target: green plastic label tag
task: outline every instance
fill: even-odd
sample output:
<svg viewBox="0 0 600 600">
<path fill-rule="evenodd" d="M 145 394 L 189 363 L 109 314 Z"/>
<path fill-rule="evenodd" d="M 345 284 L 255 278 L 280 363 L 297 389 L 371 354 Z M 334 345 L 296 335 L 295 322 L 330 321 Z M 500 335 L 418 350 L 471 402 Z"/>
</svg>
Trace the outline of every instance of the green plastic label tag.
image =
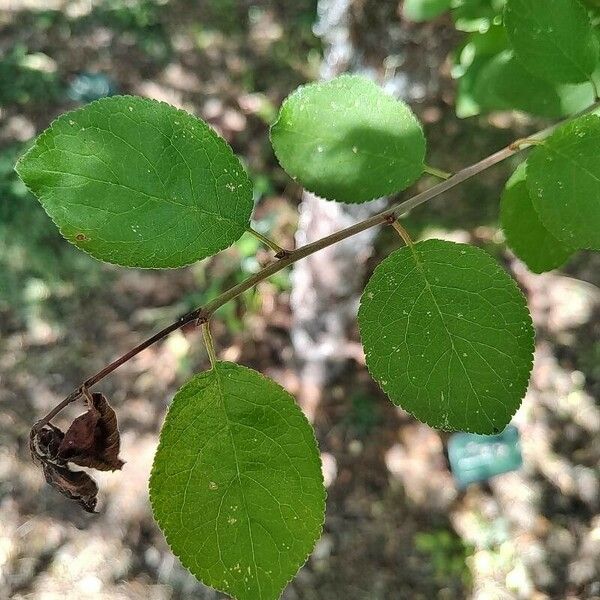
<svg viewBox="0 0 600 600">
<path fill-rule="evenodd" d="M 504 431 L 496 435 L 482 435 L 466 433 L 457 433 L 452 435 L 448 443 L 449 460 L 452 472 L 459 487 L 465 487 L 471 483 L 485 481 L 494 476 L 519 469 L 522 465 L 522 458 L 518 430 L 510 424 Z"/>
</svg>

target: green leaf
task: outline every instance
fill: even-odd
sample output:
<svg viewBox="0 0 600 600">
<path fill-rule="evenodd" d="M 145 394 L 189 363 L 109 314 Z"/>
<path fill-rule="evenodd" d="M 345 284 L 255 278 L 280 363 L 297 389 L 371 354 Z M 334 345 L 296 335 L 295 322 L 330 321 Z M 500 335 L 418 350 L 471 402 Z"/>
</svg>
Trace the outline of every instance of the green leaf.
<svg viewBox="0 0 600 600">
<path fill-rule="evenodd" d="M 98 259 L 126 266 L 162 268 L 182 266 L 214 254 L 235 242 L 248 226 L 253 205 L 251 184 L 239 161 L 226 142 L 201 120 L 162 102 L 135 97 L 113 96 L 95 102 L 60 117 L 38 137 L 34 145 L 19 161 L 17 170 L 22 179 L 38 198 L 65 238 Z"/>
<path fill-rule="evenodd" d="M 526 164 L 524 161 L 515 171 L 507 183 L 501 202 L 501 222 L 508 244 L 517 256 L 524 261 L 530 270 L 536 273 L 541 273 L 560 267 L 572 254 L 574 250 L 568 247 L 549 232 L 541 222 L 538 214 L 534 208 L 526 183 Z"/>
<path fill-rule="evenodd" d="M 203 582 L 240 600 L 275 600 L 306 559 L 320 535 L 324 514 L 325 496 L 319 454 L 312 428 L 290 394 L 257 372 L 231 363 L 219 362 L 209 371 L 195 376 L 177 392 L 163 426 L 150 480 L 150 496 L 154 514 L 173 551 L 190 571 Z"/>
<path fill-rule="evenodd" d="M 593 86 L 588 82 L 580 84 L 554 84 L 532 74 L 525 69 L 513 55 L 512 51 L 508 50 L 495 56 L 480 69 L 474 89 L 474 95 L 478 100 L 480 105 L 487 110 L 520 110 L 533 114 L 552 118 L 575 114 L 593 104 L 595 97 Z"/>
<path fill-rule="evenodd" d="M 483 33 L 472 33 L 466 39 L 463 45 L 455 55 L 453 70 L 453 76 L 459 79 L 456 106 L 457 115 L 462 118 L 494 110 L 520 110 L 533 114 L 552 118 L 576 114 L 592 104 L 595 97 L 594 88 L 591 82 L 576 84 L 553 83 L 536 76 L 525 69 L 509 47 L 504 27 L 494 25 Z"/>
<path fill-rule="evenodd" d="M 405 0 L 403 7 L 403 16 L 408 19 L 417 22 L 427 21 L 437 17 L 450 9 L 451 4 L 451 0 Z"/>
<path fill-rule="evenodd" d="M 461 46 L 455 51 L 453 61 L 452 76 L 458 80 L 456 103 L 456 113 L 459 118 L 466 118 L 480 113 L 482 109 L 481 103 L 483 99 L 478 96 L 479 91 L 478 81 L 480 76 L 494 56 L 506 49 L 508 45 L 506 34 L 504 28 L 500 26 L 492 26 L 483 33 L 476 32 L 468 35 Z"/>
<path fill-rule="evenodd" d="M 590 80 L 598 60 L 599 45 L 586 10 L 577 0 L 508 0 L 504 11 L 504 22 L 510 40 L 517 57 L 527 69 L 536 75 L 550 81 L 568 83 L 576 83 Z"/>
<path fill-rule="evenodd" d="M 287 173 L 297 180 L 307 189 L 324 198 L 346 202 L 363 202 L 405 189 L 422 174 L 425 151 L 425 139 L 420 125 L 408 106 L 385 93 L 379 86 L 364 77 L 344 75 L 330 81 L 300 87 L 284 101 L 277 120 L 271 128 L 271 140 L 278 160 Z"/>
<path fill-rule="evenodd" d="M 437 240 L 428 240 L 397 250 L 378 265 L 362 296 L 358 319 L 369 371 L 393 402 L 428 424 L 446 430 L 461 430 L 487 434 L 496 433 L 505 427 L 519 406 L 527 388 L 534 347 L 533 327 L 524 297 L 515 283 L 485 251 L 472 246 Z"/>
<path fill-rule="evenodd" d="M 568 123 L 559 129 L 532 152 L 528 160 L 527 183 L 533 204 L 544 226 L 557 238 L 573 248 L 600 250 L 600 117 L 593 115 L 586 115 Z"/>
</svg>

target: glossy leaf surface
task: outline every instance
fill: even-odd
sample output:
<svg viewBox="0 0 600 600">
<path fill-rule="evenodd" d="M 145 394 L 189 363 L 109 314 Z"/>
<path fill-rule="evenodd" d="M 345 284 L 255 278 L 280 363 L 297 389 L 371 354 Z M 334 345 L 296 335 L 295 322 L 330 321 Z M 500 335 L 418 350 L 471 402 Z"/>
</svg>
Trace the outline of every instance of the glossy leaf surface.
<svg viewBox="0 0 600 600">
<path fill-rule="evenodd" d="M 408 106 L 385 93 L 383 89 L 364 77 L 345 75 L 324 83 L 317 83 L 301 87 L 288 97 L 282 105 L 278 118 L 271 130 L 271 140 L 278 160 L 287 173 L 310 191 L 327 199 L 356 203 L 370 200 L 405 189 L 422 174 L 425 151 L 425 139 L 420 125 Z"/>
<path fill-rule="evenodd" d="M 600 117 L 592 114 L 577 119 L 565 125 L 559 129 L 541 145 L 535 148 L 528 160 L 527 183 L 533 204 L 544 226 L 556 237 L 567 245 L 574 248 L 600 250 Z"/>
<path fill-rule="evenodd" d="M 588 81 L 596 67 L 598 60 L 599 45 L 586 10 L 577 0 L 507 0 L 504 15 L 504 22 L 512 46 L 518 58 L 526 68 L 534 74 L 550 81 L 568 83 L 575 83 Z"/>
<path fill-rule="evenodd" d="M 526 183 L 526 163 L 522 163 L 507 182 L 501 201 L 501 223 L 509 246 L 519 258 L 524 261 L 531 271 L 539 274 L 562 266 L 574 251 L 552 235 L 542 223 L 538 214 L 533 205 Z"/>
</svg>

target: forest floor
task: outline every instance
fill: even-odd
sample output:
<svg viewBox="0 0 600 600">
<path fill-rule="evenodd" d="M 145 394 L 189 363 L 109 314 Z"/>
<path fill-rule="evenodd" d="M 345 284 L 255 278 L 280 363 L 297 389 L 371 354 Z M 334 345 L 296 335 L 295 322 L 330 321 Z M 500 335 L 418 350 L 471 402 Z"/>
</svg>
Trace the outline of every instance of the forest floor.
<svg viewBox="0 0 600 600">
<path fill-rule="evenodd" d="M 268 260 L 270 255 L 247 236 L 220 256 L 178 271 L 125 270 L 96 262 L 61 240 L 48 218 L 10 173 L 15 156 L 55 116 L 77 104 L 66 96 L 71 81 L 82 72 L 108 72 L 119 92 L 153 96 L 194 112 L 212 124 L 244 158 L 253 181 L 257 203 L 256 222 L 291 247 L 300 192 L 277 167 L 268 142 L 268 124 L 283 97 L 297 85 L 318 75 L 320 49 L 311 32 L 314 2 L 276 3 L 213 2 L 151 1 L 96 3 L 33 0 L 0 5 L 0 77 L 15 86 L 0 91 L 0 558 L 0 598 L 44 600 L 215 599 L 224 597 L 198 583 L 173 557 L 149 511 L 147 481 L 161 423 L 174 391 L 193 373 L 208 367 L 200 332 L 189 326 L 136 357 L 99 386 L 117 410 L 122 437 L 123 471 L 100 475 L 101 503 L 99 515 L 86 515 L 47 486 L 29 456 L 27 440 L 31 424 L 88 376 L 184 312 L 219 293 Z M 600 256 L 581 254 L 559 271 L 535 277 L 504 248 L 497 224 L 498 196 L 509 171 L 508 164 L 415 212 L 405 222 L 415 237 L 438 236 L 483 246 L 506 265 L 527 295 L 537 333 L 535 366 L 528 394 L 514 421 L 520 432 L 525 465 L 520 470 L 462 490 L 456 487 L 446 459 L 446 436 L 421 424 L 391 404 L 369 378 L 361 357 L 349 361 L 342 376 L 325 393 L 314 420 L 328 487 L 327 516 L 323 535 L 308 562 L 284 593 L 285 600 L 522 599 L 600 599 L 600 475 Z M 289 336 L 288 271 L 222 308 L 212 329 L 221 357 L 259 369 L 295 392 L 298 386 Z M 453 115 L 451 91 L 414 108 L 425 121 L 433 164 L 452 171 L 478 159 L 536 126 L 507 114 L 461 121 Z M 382 232 L 373 264 L 399 242 L 388 232 Z M 76 409 L 58 419 L 63 425 Z"/>
</svg>

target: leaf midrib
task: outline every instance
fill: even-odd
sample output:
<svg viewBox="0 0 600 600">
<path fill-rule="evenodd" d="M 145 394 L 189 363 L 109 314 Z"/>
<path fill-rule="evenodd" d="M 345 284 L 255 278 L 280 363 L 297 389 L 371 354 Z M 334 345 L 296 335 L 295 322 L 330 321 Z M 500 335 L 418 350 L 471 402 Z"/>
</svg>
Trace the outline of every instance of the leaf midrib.
<svg viewBox="0 0 600 600">
<path fill-rule="evenodd" d="M 428 279 L 422 262 L 418 252 L 414 247 L 414 245 L 410 245 L 409 248 L 415 260 L 416 265 L 422 276 L 427 290 L 428 291 L 437 311 L 444 329 L 448 337 L 452 351 L 458 360 L 462 368 L 466 378 L 473 393 L 474 397 L 477 401 L 482 412 L 494 429 L 495 424 L 484 407 L 474 387 L 471 379 L 459 353 L 455 348 L 453 336 L 448 329 L 444 318 L 444 314 L 440 308 L 430 283 Z M 447 405 L 447 412 L 450 413 L 450 395 L 448 392 Z"/>
<path fill-rule="evenodd" d="M 255 578 L 258 588 L 259 596 L 259 600 L 263 599 L 256 561 L 255 549 L 250 520 L 250 516 L 241 478 L 241 474 L 235 441 L 232 430 L 232 422 L 227 411 L 224 391 L 222 385 L 219 370 L 219 364 L 213 366 L 217 385 L 219 398 L 221 401 L 223 412 L 227 423 L 226 427 L 228 432 L 233 450 L 233 455 L 236 469 L 236 473 L 248 526 L 248 531 L 251 549 Z"/>
<path fill-rule="evenodd" d="M 219 220 L 226 221 L 238 227 L 243 227 L 237 222 L 229 217 L 225 217 L 219 214 L 211 212 L 202 207 L 192 204 L 181 204 L 169 198 L 153 195 L 125 184 L 121 182 L 117 183 L 95 178 L 85 175 L 47 169 L 44 169 L 43 173 L 50 173 L 60 175 L 64 175 L 72 177 L 78 177 L 101 184 L 117 186 L 139 194 L 153 200 L 173 205 L 185 210 L 188 210 L 213 217 Z M 87 208 L 96 208 L 104 212 L 109 212 L 105 209 L 91 206 Z M 135 207 L 130 210 L 137 210 L 141 207 Z M 125 214 L 131 211 L 127 211 L 120 214 Z"/>
</svg>

